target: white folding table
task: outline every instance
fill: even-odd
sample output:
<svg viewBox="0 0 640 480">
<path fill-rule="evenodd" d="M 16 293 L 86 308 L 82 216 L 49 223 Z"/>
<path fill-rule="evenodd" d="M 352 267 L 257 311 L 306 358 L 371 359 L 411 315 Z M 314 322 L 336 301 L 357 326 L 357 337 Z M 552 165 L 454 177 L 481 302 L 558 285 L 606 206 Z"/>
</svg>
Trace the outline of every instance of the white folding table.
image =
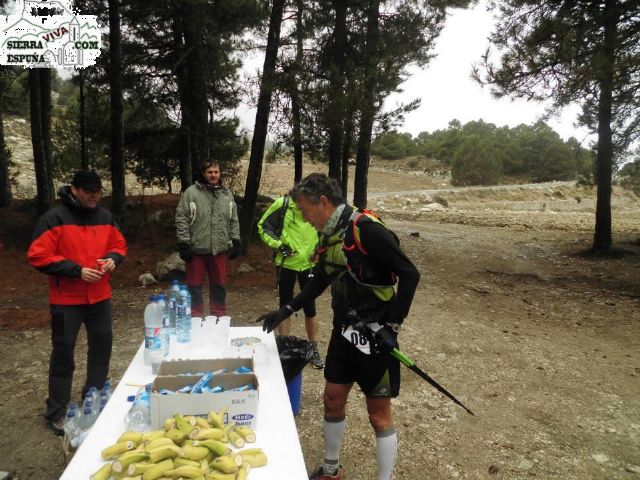
<svg viewBox="0 0 640 480">
<path fill-rule="evenodd" d="M 262 447 L 268 458 L 268 464 L 263 467 L 252 469 L 249 475 L 249 480 L 266 480 L 281 479 L 302 480 L 308 478 L 275 341 L 274 335 L 264 333 L 260 327 L 230 327 L 228 338 L 257 337 L 267 346 L 267 358 L 254 358 L 259 387 L 258 425 L 256 430 L 257 442 L 246 447 Z M 126 429 L 124 419 L 131 405 L 126 399 L 138 391 L 139 386 L 152 382 L 155 377 L 150 367 L 143 364 L 144 345 L 141 345 L 103 411 L 61 476 L 62 480 L 74 480 L 87 479 L 104 464 L 100 455 L 101 450 L 114 443 Z M 205 334 L 194 331 L 192 344 L 182 345 L 173 343 L 169 359 L 190 359 L 219 358 L 223 356 L 245 356 L 247 350 L 228 348 L 223 352 L 213 352 Z"/>
</svg>

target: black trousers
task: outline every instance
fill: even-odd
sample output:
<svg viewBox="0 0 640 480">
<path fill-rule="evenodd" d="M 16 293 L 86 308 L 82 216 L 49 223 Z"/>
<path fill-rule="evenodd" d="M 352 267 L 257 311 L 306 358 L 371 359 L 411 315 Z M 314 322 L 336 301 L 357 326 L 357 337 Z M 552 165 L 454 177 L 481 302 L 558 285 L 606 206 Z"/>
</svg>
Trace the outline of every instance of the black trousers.
<svg viewBox="0 0 640 480">
<path fill-rule="evenodd" d="M 311 279 L 311 268 L 303 271 L 296 271 L 282 267 L 281 266 L 278 278 L 279 306 L 281 307 L 287 304 L 293 297 L 296 278 L 300 288 L 302 291 L 304 288 Z M 303 310 L 306 317 L 316 317 L 316 311 L 315 300 L 313 299 L 306 302 L 303 306 Z"/>
<path fill-rule="evenodd" d="M 72 381 L 75 368 L 74 353 L 76 341 L 81 325 L 85 324 L 88 340 L 87 373 L 86 381 L 82 391 L 83 398 L 89 387 L 102 388 L 108 376 L 110 359 L 112 349 L 111 300 L 110 299 L 91 305 L 50 305 L 52 336 L 52 352 L 50 357 L 48 398 L 46 402 L 47 408 L 45 415 L 46 420 L 56 420 L 64 416 L 71 397 Z"/>
</svg>

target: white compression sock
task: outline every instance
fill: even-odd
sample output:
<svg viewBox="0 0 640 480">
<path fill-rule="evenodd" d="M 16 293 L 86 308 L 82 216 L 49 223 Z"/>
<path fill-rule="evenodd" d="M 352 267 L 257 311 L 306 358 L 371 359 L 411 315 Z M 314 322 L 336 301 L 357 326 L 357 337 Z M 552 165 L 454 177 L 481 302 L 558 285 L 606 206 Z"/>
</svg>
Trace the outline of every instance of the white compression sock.
<svg viewBox="0 0 640 480">
<path fill-rule="evenodd" d="M 390 480 L 394 469 L 397 452 L 397 443 L 398 445 L 396 430 L 392 426 L 392 428 L 376 433 L 377 460 L 378 466 L 378 480 Z"/>
<path fill-rule="evenodd" d="M 335 475 L 339 466 L 339 457 L 345 426 L 345 416 L 341 417 L 325 417 L 323 425 L 325 448 L 323 470 L 326 475 Z"/>
</svg>

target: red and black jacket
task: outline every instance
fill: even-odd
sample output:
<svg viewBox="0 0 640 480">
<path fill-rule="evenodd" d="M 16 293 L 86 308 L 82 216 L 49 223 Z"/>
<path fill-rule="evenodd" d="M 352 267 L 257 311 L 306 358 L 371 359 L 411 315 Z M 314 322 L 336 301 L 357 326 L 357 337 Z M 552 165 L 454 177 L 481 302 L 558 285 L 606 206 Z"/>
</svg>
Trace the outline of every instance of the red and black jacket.
<svg viewBox="0 0 640 480">
<path fill-rule="evenodd" d="M 58 191 L 62 204 L 50 210 L 38 220 L 27 255 L 29 264 L 49 276 L 49 300 L 50 304 L 70 305 L 93 304 L 111 298 L 110 274 L 106 273 L 97 283 L 89 283 L 81 280 L 81 269 L 87 267 L 95 269 L 99 258 L 112 258 L 117 266 L 126 256 L 127 248 L 125 240 L 111 213 L 100 206 L 94 209 L 87 209 L 80 206 L 70 192 L 70 187 L 66 186 Z"/>
</svg>

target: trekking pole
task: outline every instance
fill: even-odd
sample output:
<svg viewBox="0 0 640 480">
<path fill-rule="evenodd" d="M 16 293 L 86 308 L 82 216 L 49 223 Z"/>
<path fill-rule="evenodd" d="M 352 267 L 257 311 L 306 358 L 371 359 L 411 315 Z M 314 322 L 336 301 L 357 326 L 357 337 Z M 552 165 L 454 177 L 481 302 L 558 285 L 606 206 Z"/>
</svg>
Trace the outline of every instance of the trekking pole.
<svg viewBox="0 0 640 480">
<path fill-rule="evenodd" d="M 475 416 L 473 412 L 463 404 L 459 400 L 436 381 L 429 375 L 418 367 L 415 362 L 402 352 L 396 348 L 393 348 L 390 353 L 395 358 L 426 381 L 436 389 L 455 403 L 461 407 L 472 416 Z"/>
<path fill-rule="evenodd" d="M 390 354 L 404 365 L 430 384 L 437 390 L 462 408 L 468 413 L 473 416 L 475 416 L 473 412 L 463 404 L 452 394 L 435 380 L 428 374 L 418 367 L 414 361 L 396 347 L 386 342 L 384 338 L 375 331 L 367 324 L 361 321 L 354 328 L 360 328 L 365 327 L 372 336 L 375 336 L 379 344 L 382 344 L 391 349 Z"/>
</svg>

